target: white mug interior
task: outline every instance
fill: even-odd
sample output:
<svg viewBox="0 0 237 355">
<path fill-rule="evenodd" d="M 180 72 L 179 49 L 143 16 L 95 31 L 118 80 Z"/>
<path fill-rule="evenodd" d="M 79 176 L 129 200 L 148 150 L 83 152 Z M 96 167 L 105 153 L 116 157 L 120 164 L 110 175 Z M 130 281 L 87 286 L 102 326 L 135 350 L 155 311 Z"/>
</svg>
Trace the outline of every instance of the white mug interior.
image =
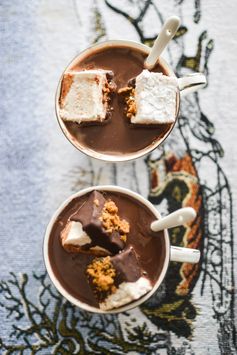
<svg viewBox="0 0 237 355">
<path fill-rule="evenodd" d="M 180 103 L 180 91 L 177 92 L 176 113 L 175 121 L 170 128 L 162 138 L 158 138 L 155 142 L 144 148 L 136 152 L 131 153 L 111 154 L 101 153 L 87 147 L 82 144 L 70 134 L 63 120 L 60 116 L 59 107 L 59 100 L 61 88 L 61 84 L 63 77 L 64 73 L 93 52 L 98 51 L 104 48 L 111 48 L 119 46 L 123 47 L 130 47 L 134 49 L 137 49 L 148 55 L 150 51 L 150 47 L 138 42 L 126 40 L 111 40 L 99 43 L 92 46 L 86 49 L 80 53 L 72 61 L 67 67 L 60 78 L 56 93 L 55 102 L 56 115 L 60 126 L 64 134 L 69 141 L 79 150 L 89 156 L 100 160 L 114 162 L 118 162 L 127 161 L 139 158 L 147 154 L 159 146 L 168 136 L 172 130 L 176 122 L 179 113 Z M 160 57 L 159 62 L 161 66 L 169 76 L 176 77 L 172 69 L 162 57 Z"/>
<path fill-rule="evenodd" d="M 138 201 L 144 205 L 159 219 L 161 216 L 157 210 L 150 202 L 140 195 L 130 190 L 116 186 L 108 185 L 103 186 L 93 186 L 82 190 L 72 195 L 65 201 L 61 204 L 52 217 L 47 227 L 44 239 L 43 250 L 44 260 L 47 271 L 51 280 L 59 292 L 69 301 L 80 308 L 90 312 L 107 314 L 124 312 L 129 310 L 138 306 L 144 302 L 152 296 L 157 290 L 162 282 L 164 278 L 169 264 L 170 256 L 170 243 L 168 234 L 167 230 L 164 230 L 164 235 L 163 235 L 165 247 L 165 256 L 161 272 L 151 291 L 139 299 L 121 307 L 107 311 L 105 311 L 87 304 L 74 297 L 68 293 L 55 276 L 49 260 L 49 254 L 48 250 L 49 240 L 52 228 L 58 216 L 70 202 L 74 198 L 82 196 L 94 190 L 101 191 L 108 191 L 122 193 L 127 195 Z"/>
</svg>

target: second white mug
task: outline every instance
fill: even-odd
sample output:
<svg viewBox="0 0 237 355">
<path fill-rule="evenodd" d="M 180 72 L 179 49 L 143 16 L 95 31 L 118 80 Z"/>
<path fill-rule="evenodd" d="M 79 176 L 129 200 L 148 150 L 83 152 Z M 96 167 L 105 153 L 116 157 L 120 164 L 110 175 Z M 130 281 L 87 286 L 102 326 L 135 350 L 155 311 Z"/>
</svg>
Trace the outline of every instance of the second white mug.
<svg viewBox="0 0 237 355">
<path fill-rule="evenodd" d="M 152 296 L 159 288 L 165 277 L 170 261 L 190 263 L 198 263 L 200 258 L 200 251 L 195 249 L 177 247 L 170 245 L 169 235 L 167 229 L 164 230 L 162 236 L 158 237 L 164 239 L 165 250 L 165 254 L 163 263 L 160 274 L 151 291 L 137 300 L 118 308 L 113 309 L 106 311 L 100 309 L 83 302 L 68 292 L 61 284 L 54 272 L 52 266 L 49 253 L 49 241 L 51 233 L 55 223 L 59 223 L 58 220 L 59 215 L 65 210 L 71 201 L 89 193 L 95 190 L 103 192 L 112 192 L 124 194 L 128 196 L 136 202 L 148 208 L 158 220 L 162 218 L 156 208 L 146 199 L 140 195 L 130 190 L 116 186 L 106 185 L 104 186 L 93 186 L 82 190 L 71 196 L 65 201 L 61 205 L 54 214 L 51 219 L 47 228 L 44 239 L 43 251 L 45 264 L 48 273 L 53 283 L 60 293 L 73 304 L 85 310 L 96 313 L 116 313 L 123 312 L 138 306 Z"/>
</svg>

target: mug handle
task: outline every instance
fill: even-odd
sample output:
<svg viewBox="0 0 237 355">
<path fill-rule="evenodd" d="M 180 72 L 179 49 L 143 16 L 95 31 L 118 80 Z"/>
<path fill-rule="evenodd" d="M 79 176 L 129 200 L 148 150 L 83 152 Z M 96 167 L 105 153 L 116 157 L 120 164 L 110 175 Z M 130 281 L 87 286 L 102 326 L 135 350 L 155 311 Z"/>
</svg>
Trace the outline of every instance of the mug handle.
<svg viewBox="0 0 237 355">
<path fill-rule="evenodd" d="M 195 264 L 199 262 L 200 258 L 200 251 L 196 249 L 187 248 L 172 246 L 170 248 L 170 259 L 171 261 L 182 262 Z"/>
<path fill-rule="evenodd" d="M 203 88 L 206 84 L 207 83 L 205 75 L 201 73 L 193 73 L 191 74 L 190 74 L 181 78 L 178 78 L 178 86 L 182 97 L 187 95 L 188 94 L 196 91 L 201 88 Z"/>
</svg>

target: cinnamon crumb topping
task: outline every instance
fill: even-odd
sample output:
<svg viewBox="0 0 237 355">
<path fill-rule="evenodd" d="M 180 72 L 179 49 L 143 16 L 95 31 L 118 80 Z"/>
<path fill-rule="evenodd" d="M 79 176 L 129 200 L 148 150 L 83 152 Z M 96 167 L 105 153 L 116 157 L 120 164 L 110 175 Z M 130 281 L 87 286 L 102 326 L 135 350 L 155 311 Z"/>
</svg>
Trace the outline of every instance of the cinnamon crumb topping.
<svg viewBox="0 0 237 355">
<path fill-rule="evenodd" d="M 122 234 L 124 235 L 121 235 L 120 239 L 126 243 L 127 239 L 127 238 L 126 234 Z"/>
<path fill-rule="evenodd" d="M 110 257 L 108 256 L 104 258 L 95 258 L 92 262 L 92 263 L 88 265 L 86 272 L 87 273 L 90 278 L 91 276 L 92 283 L 98 291 L 108 292 L 108 291 L 112 293 L 116 290 L 116 288 L 114 284 L 114 280 L 116 275 L 116 271 L 113 267 L 110 261 Z"/>
<path fill-rule="evenodd" d="M 115 203 L 111 200 L 108 200 L 104 205 L 100 219 L 102 222 L 104 228 L 105 228 L 106 232 L 111 233 L 114 231 L 118 231 L 121 235 L 120 239 L 126 242 L 127 236 L 130 230 L 130 226 L 128 222 L 124 219 L 121 219 L 118 215 L 118 208 Z"/>
<path fill-rule="evenodd" d="M 111 200 L 109 200 L 109 201 L 105 203 L 105 207 L 108 212 L 112 214 L 117 214 L 118 210 L 118 208 L 115 203 Z"/>
<path fill-rule="evenodd" d="M 124 96 L 124 100 L 126 104 L 126 108 L 125 110 L 126 116 L 130 119 L 136 114 L 137 108 L 136 110 L 135 95 L 135 88 L 131 87 L 125 87 L 118 90 L 118 94 L 122 94 L 120 95 Z"/>
<path fill-rule="evenodd" d="M 106 82 L 103 88 L 103 92 L 108 94 L 111 90 L 110 89 L 109 83 L 107 82 Z"/>
<path fill-rule="evenodd" d="M 118 90 L 118 94 L 120 94 L 126 96 L 132 93 L 132 91 L 134 88 L 130 86 L 125 87 L 121 88 Z"/>
<path fill-rule="evenodd" d="M 106 81 L 102 90 L 103 92 L 103 103 L 107 104 L 108 103 L 111 101 L 111 96 L 114 91 L 115 91 L 116 87 L 114 82 L 112 82 Z"/>
</svg>

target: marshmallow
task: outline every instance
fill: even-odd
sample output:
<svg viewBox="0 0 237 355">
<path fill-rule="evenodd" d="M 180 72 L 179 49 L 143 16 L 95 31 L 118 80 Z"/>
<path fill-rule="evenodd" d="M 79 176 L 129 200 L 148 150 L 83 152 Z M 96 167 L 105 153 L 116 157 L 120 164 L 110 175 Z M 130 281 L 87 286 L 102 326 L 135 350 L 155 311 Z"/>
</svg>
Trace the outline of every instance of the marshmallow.
<svg viewBox="0 0 237 355">
<path fill-rule="evenodd" d="M 108 310 L 119 307 L 138 299 L 144 295 L 152 289 L 152 285 L 149 279 L 144 276 L 145 272 L 141 268 L 134 249 L 131 247 L 113 256 L 108 256 L 104 258 L 95 258 L 86 270 L 88 281 L 98 301 L 100 310 Z"/>
<path fill-rule="evenodd" d="M 108 104 L 104 97 L 104 90 L 107 84 L 107 78 L 106 74 L 112 73 L 104 70 L 85 70 L 83 71 L 70 71 L 64 74 L 61 86 L 61 92 L 59 101 L 60 105 L 60 116 L 65 121 L 73 121 L 79 123 L 86 122 L 84 123 L 93 122 L 103 122 L 106 118 Z"/>
<path fill-rule="evenodd" d="M 79 222 L 69 221 L 71 222 L 68 222 L 61 235 L 62 241 L 63 246 L 68 245 L 81 246 L 92 243 L 91 242 L 91 240 L 89 236 L 84 232 L 82 228 L 82 224 Z"/>
<path fill-rule="evenodd" d="M 127 222 L 120 219 L 116 212 L 111 214 L 106 208 L 107 204 L 113 204 L 113 207 L 117 209 L 117 207 L 111 200 L 110 202 L 106 200 L 103 194 L 97 191 L 92 191 L 85 202 L 70 218 L 71 221 L 79 222 L 83 225 L 83 230 L 88 234 L 92 241 L 93 246 L 98 246 L 105 249 L 111 251 L 106 254 L 116 254 L 125 247 L 125 242 L 123 238 L 124 233 L 118 225 L 110 225 L 109 230 L 105 228 L 103 220 L 104 214 L 109 220 L 111 216 L 111 220 L 123 223 Z"/>
<path fill-rule="evenodd" d="M 166 76 L 161 73 L 149 72 L 148 70 L 144 70 L 136 77 L 135 84 L 135 101 L 136 111 L 135 115 L 131 117 L 131 123 L 136 124 L 157 124 L 174 123 L 176 115 L 176 97 L 178 85 L 175 77 Z"/>
<path fill-rule="evenodd" d="M 61 239 L 64 249 L 70 252 L 72 251 L 79 252 L 77 251 L 92 253 L 90 254 L 101 255 L 108 255 L 111 253 L 107 250 L 97 245 L 91 246 L 92 240 L 83 229 L 81 223 L 79 222 L 69 221 L 61 233 Z"/>
<path fill-rule="evenodd" d="M 93 191 L 89 194 L 88 198 L 71 217 L 70 217 L 61 233 L 61 238 L 62 246 L 69 252 L 81 252 L 88 253 L 100 256 L 104 256 L 118 253 L 120 251 L 125 247 L 125 241 L 127 237 L 127 233 L 129 232 L 129 223 L 118 216 L 118 209 L 115 203 L 110 200 L 107 201 L 101 193 L 97 191 Z M 102 219 L 106 217 L 106 222 Z"/>
<path fill-rule="evenodd" d="M 144 277 L 140 277 L 137 281 L 133 282 L 125 282 L 121 283 L 114 293 L 110 294 L 104 301 L 105 302 L 99 303 L 99 305 L 100 309 L 105 310 L 109 310 L 111 309 L 120 307 L 126 304 L 138 299 L 144 295 L 152 289 L 152 285 L 148 279 Z"/>
</svg>

